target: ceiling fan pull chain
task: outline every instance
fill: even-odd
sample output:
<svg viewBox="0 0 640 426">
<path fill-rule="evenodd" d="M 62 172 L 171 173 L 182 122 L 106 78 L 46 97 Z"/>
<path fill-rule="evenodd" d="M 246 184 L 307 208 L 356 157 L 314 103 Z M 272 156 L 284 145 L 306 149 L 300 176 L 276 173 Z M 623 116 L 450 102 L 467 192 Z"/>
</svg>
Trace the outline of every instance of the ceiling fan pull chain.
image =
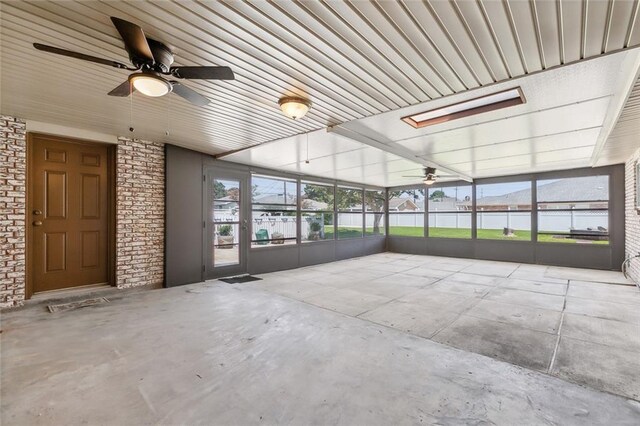
<svg viewBox="0 0 640 426">
<path fill-rule="evenodd" d="M 309 158 L 309 132 L 307 132 L 306 135 L 306 159 L 305 163 L 308 164 L 310 163 Z"/>
<path fill-rule="evenodd" d="M 129 130 L 132 134 L 135 130 L 133 126 L 133 102 L 134 92 L 132 91 L 130 91 L 130 125 Z"/>
<path fill-rule="evenodd" d="M 170 113 L 171 101 L 171 97 L 169 96 L 167 96 L 167 113 L 166 120 L 167 118 L 166 127 L 165 136 L 169 136 L 170 134 Z"/>
</svg>

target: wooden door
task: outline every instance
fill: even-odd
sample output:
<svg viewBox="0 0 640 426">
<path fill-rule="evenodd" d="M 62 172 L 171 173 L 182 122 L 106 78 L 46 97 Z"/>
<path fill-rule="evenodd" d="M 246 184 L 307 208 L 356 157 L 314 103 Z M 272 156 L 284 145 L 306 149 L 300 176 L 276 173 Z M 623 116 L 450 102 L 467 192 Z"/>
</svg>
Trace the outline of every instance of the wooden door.
<svg viewBox="0 0 640 426">
<path fill-rule="evenodd" d="M 30 248 L 29 270 L 32 292 L 38 292 L 108 282 L 109 207 L 108 150 L 107 145 L 76 142 L 72 140 L 41 135 L 31 135 L 29 154 L 29 183 L 27 224 L 30 228 Z"/>
</svg>

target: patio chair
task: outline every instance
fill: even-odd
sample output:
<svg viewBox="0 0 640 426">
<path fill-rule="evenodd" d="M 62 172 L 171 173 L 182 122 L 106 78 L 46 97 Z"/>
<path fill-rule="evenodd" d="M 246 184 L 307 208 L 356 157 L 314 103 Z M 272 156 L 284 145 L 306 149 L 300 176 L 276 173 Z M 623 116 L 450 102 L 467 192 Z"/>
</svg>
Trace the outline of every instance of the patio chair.
<svg viewBox="0 0 640 426">
<path fill-rule="evenodd" d="M 269 233 L 267 229 L 261 228 L 255 232 L 256 239 L 258 245 L 265 245 L 269 243 Z"/>
</svg>

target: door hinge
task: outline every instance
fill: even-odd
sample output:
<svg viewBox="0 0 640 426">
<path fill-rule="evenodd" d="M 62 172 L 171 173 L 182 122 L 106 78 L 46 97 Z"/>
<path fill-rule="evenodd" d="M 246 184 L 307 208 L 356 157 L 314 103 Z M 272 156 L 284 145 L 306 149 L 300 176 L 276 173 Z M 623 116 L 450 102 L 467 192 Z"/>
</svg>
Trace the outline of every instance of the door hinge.
<svg viewBox="0 0 640 426">
<path fill-rule="evenodd" d="M 205 272 L 205 265 L 202 265 L 202 272 Z"/>
<path fill-rule="evenodd" d="M 206 182 L 206 175 L 203 175 L 203 182 Z"/>
<path fill-rule="evenodd" d="M 206 228 L 206 221 L 203 221 L 203 228 Z"/>
</svg>

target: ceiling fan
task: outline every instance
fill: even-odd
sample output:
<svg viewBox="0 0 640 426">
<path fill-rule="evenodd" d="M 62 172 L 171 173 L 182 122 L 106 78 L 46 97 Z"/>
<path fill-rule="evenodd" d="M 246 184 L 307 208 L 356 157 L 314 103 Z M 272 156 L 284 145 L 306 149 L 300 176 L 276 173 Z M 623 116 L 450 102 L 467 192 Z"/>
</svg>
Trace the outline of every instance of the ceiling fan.
<svg viewBox="0 0 640 426">
<path fill-rule="evenodd" d="M 119 18 L 110 17 L 124 42 L 124 46 L 129 55 L 132 67 L 119 62 L 45 45 L 38 43 L 33 44 L 35 48 L 39 50 L 136 72 L 130 75 L 126 81 L 107 94 L 111 96 L 127 97 L 136 90 L 145 95 L 153 97 L 159 97 L 172 92 L 198 106 L 204 106 L 211 102 L 207 98 L 172 78 L 184 79 L 231 80 L 235 78 L 231 68 L 224 66 L 170 66 L 174 61 L 173 53 L 167 46 L 160 42 L 146 37 L 142 29 L 137 25 Z"/>
<path fill-rule="evenodd" d="M 423 170 L 423 175 L 415 175 L 401 176 L 404 177 L 418 177 L 423 178 L 423 183 L 426 185 L 431 185 L 435 183 L 438 178 L 457 177 L 456 175 L 436 175 L 436 168 L 430 167 L 425 167 Z"/>
</svg>

